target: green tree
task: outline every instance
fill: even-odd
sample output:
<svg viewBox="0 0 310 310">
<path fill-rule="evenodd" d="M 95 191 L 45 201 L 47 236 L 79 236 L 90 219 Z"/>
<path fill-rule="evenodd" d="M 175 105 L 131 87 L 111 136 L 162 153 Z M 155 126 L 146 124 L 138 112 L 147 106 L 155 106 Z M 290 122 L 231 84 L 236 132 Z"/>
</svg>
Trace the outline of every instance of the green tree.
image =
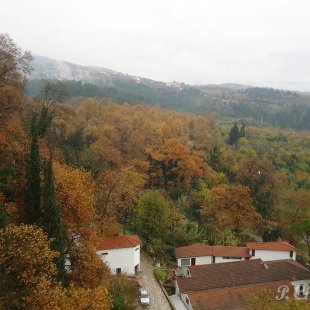
<svg viewBox="0 0 310 310">
<path fill-rule="evenodd" d="M 45 231 L 48 236 L 52 241 L 51 245 L 53 250 L 59 252 L 60 254 L 57 260 L 56 264 L 58 271 L 59 280 L 64 281 L 65 277 L 65 271 L 64 267 L 65 257 L 65 248 L 63 230 L 61 220 L 61 215 L 60 208 L 56 200 L 55 186 L 55 182 L 53 173 L 52 168 L 52 158 L 50 157 L 48 161 L 44 163 L 44 186 L 42 196 L 42 206 L 43 212 L 42 221 L 42 225 Z"/>
<path fill-rule="evenodd" d="M 41 216 L 41 196 L 40 173 L 40 158 L 38 142 L 38 129 L 37 116 L 38 115 L 34 114 L 31 121 L 31 146 L 30 153 L 28 156 L 26 166 L 26 177 L 27 181 L 26 190 L 26 206 L 28 219 L 28 223 L 39 223 Z"/>
<path fill-rule="evenodd" d="M 133 310 L 137 308 L 137 300 L 136 293 L 138 288 L 138 284 L 134 281 L 123 275 L 120 275 L 112 279 L 109 290 L 110 295 L 113 301 L 112 304 L 112 309 L 117 310 Z"/>
<path fill-rule="evenodd" d="M 242 138 L 240 137 L 245 137 L 245 126 L 244 122 L 243 122 L 239 132 L 239 137 Z"/>
<path fill-rule="evenodd" d="M 143 193 L 140 198 L 138 202 L 138 208 L 136 216 L 136 220 L 137 230 L 139 234 L 146 242 L 146 246 L 153 239 L 164 239 L 167 234 L 169 222 L 168 223 L 169 209 L 169 203 L 159 190 L 150 190 Z"/>
<path fill-rule="evenodd" d="M 306 245 L 307 245 L 308 251 L 308 260 L 310 264 L 310 220 L 306 220 L 299 223 L 295 224 L 291 227 L 292 232 L 301 238 Z"/>
<path fill-rule="evenodd" d="M 235 122 L 233 126 L 230 131 L 229 135 L 228 142 L 230 145 L 235 145 L 239 138 L 240 138 L 240 134 L 238 126 L 236 122 Z"/>
</svg>

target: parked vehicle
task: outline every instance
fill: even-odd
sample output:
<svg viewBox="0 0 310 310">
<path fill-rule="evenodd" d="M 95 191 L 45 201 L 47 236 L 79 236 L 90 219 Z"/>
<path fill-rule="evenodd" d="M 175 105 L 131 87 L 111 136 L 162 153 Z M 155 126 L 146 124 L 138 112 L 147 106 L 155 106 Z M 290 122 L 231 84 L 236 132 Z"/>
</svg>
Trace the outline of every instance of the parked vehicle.
<svg viewBox="0 0 310 310">
<path fill-rule="evenodd" d="M 146 289 L 142 288 L 140 288 L 139 291 L 139 297 L 140 303 L 141 305 L 146 306 L 150 304 L 150 300 L 149 295 Z"/>
</svg>

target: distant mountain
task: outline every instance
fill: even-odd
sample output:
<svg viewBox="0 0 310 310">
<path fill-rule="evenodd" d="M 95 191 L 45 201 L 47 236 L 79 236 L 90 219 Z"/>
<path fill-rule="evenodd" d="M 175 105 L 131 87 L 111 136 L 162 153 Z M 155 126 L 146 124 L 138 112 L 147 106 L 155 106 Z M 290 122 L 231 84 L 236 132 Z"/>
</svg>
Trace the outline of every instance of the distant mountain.
<svg viewBox="0 0 310 310">
<path fill-rule="evenodd" d="M 131 103 L 142 102 L 187 112 L 200 113 L 218 112 L 222 115 L 237 118 L 251 118 L 260 123 L 266 122 L 275 126 L 310 130 L 310 98 L 309 94 L 265 88 L 254 87 L 232 83 L 200 85 L 190 85 L 178 82 L 161 82 L 137 76 L 133 76 L 108 69 L 99 67 L 83 66 L 64 61 L 57 60 L 40 56 L 35 56 L 32 64 L 33 70 L 26 92 L 30 96 L 36 96 L 48 80 L 61 80 L 65 85 L 71 97 L 108 97 L 121 104 L 125 102 Z"/>
</svg>

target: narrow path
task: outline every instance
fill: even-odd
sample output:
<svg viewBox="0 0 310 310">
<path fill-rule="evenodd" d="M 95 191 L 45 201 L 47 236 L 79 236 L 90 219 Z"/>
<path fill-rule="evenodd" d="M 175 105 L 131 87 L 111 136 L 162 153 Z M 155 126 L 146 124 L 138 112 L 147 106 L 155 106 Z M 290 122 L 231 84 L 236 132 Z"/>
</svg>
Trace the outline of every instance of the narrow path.
<svg viewBox="0 0 310 310">
<path fill-rule="evenodd" d="M 147 290 L 150 295 L 150 305 L 145 309 L 152 310 L 171 310 L 171 307 L 164 294 L 155 277 L 153 272 L 154 268 L 153 262 L 151 258 L 145 253 L 141 251 L 141 256 L 140 263 L 141 271 L 137 277 L 139 283 L 142 287 L 147 289 Z M 144 307 L 140 306 L 136 309 L 144 309 Z"/>
</svg>

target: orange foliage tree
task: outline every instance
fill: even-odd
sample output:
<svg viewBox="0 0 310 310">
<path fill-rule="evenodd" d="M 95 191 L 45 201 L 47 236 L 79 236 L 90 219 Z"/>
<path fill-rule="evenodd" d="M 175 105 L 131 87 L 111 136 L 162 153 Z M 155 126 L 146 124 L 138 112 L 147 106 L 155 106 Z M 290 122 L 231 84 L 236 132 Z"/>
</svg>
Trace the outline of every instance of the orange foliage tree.
<svg viewBox="0 0 310 310">
<path fill-rule="evenodd" d="M 74 232 L 80 232 L 83 227 L 89 227 L 95 216 L 95 199 L 94 194 L 95 186 L 90 173 L 82 169 L 74 168 L 54 162 L 54 170 L 56 185 L 56 193 L 57 201 L 62 205 L 62 217 L 65 230 L 69 229 Z"/>
<path fill-rule="evenodd" d="M 138 199 L 138 196 L 144 187 L 145 183 L 145 176 L 139 173 L 132 167 L 125 167 L 123 168 L 103 171 L 98 177 L 96 181 L 96 194 L 97 208 L 100 215 L 107 216 L 115 216 L 121 222 L 123 222 L 134 214 Z"/>
<path fill-rule="evenodd" d="M 31 294 L 34 289 L 43 279 L 46 281 L 53 281 L 57 273 L 57 269 L 53 261 L 58 255 L 58 253 L 50 250 L 50 243 L 47 238 L 42 229 L 35 226 L 14 226 L 10 225 L 0 230 L 0 271 L 1 275 L 0 280 L 0 291 L 2 303 L 6 309 L 18 308 L 22 307 L 24 298 Z"/>
<path fill-rule="evenodd" d="M 207 198 L 203 206 L 203 210 L 202 215 L 205 217 L 206 221 L 214 225 L 215 227 L 220 229 L 228 226 L 239 233 L 244 230 L 253 228 L 260 220 L 261 216 L 257 213 L 255 208 L 252 204 L 252 198 L 249 189 L 241 185 L 219 185 L 211 189 Z"/>
<path fill-rule="evenodd" d="M 182 144 L 176 140 L 169 140 L 168 142 L 156 149 L 148 148 L 147 151 L 150 168 L 149 169 L 150 184 L 153 186 L 164 187 L 166 190 L 179 189 L 183 191 L 187 191 L 190 189 L 192 182 L 203 176 L 204 164 L 202 159 L 199 154 L 190 150 L 190 148 Z"/>
</svg>

